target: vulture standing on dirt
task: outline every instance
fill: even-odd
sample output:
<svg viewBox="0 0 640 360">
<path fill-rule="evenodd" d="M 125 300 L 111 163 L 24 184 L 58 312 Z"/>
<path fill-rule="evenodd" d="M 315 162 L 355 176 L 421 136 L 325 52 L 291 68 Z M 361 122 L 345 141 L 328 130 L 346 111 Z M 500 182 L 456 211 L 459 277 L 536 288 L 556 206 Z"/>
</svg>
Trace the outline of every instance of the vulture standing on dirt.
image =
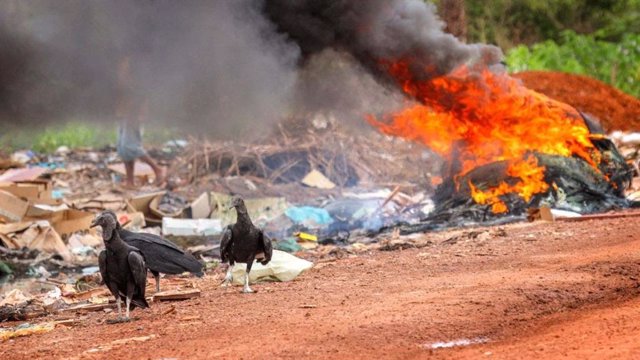
<svg viewBox="0 0 640 360">
<path fill-rule="evenodd" d="M 117 230 L 117 220 L 108 214 L 102 213 L 92 222 L 91 227 L 101 226 L 105 249 L 99 255 L 99 268 L 104 283 L 116 299 L 118 310 L 118 318 L 113 322 L 130 321 L 129 312 L 137 306 L 141 308 L 148 308 L 149 306 L 145 298 L 146 279 L 147 273 L 144 258 L 140 251 L 122 241 Z M 121 300 L 125 300 L 126 310 L 126 316 L 122 319 Z"/>
<path fill-rule="evenodd" d="M 230 209 L 235 207 L 237 214 L 237 219 L 235 224 L 227 226 L 221 238 L 220 251 L 222 262 L 229 262 L 229 267 L 223 285 L 229 284 L 233 280 L 232 273 L 232 268 L 236 262 L 242 263 L 246 263 L 246 272 L 243 291 L 245 293 L 249 293 L 253 292 L 249 286 L 249 275 L 254 259 L 258 259 L 261 264 L 266 265 L 271 260 L 272 254 L 272 247 L 271 240 L 264 232 L 253 225 L 243 200 L 239 197 L 234 197 Z"/>
<path fill-rule="evenodd" d="M 180 274 L 186 272 L 190 272 L 199 277 L 203 276 L 203 267 L 201 263 L 190 254 L 185 252 L 172 242 L 154 234 L 133 232 L 122 228 L 118 221 L 115 213 L 107 210 L 102 214 L 108 214 L 115 220 L 116 226 L 116 230 L 124 242 L 140 250 L 144 257 L 147 267 L 154 277 L 156 284 L 156 291 L 160 292 L 160 273 L 171 274 Z"/>
</svg>

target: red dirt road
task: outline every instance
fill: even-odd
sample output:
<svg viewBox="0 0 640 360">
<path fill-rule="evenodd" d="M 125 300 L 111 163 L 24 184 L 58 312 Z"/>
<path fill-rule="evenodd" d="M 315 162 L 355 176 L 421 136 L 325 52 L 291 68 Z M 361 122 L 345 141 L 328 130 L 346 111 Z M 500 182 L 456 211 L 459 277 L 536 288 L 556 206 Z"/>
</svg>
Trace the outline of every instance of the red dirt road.
<svg viewBox="0 0 640 360">
<path fill-rule="evenodd" d="M 152 304 L 150 309 L 133 313 L 139 320 L 124 324 L 109 325 L 104 322 L 115 315 L 100 313 L 77 314 L 78 323 L 70 327 L 59 326 L 51 332 L 0 343 L 1 359 L 63 358 L 68 359 L 203 359 L 399 358 L 471 359 L 590 358 L 624 359 L 640 358 L 640 288 L 640 225 L 635 218 L 567 223 L 534 223 L 421 235 L 417 242 L 422 247 L 389 252 L 373 251 L 346 258 L 319 262 L 316 267 L 293 282 L 257 284 L 258 294 L 239 294 L 240 288 L 220 289 L 215 286 L 220 280 L 220 272 L 195 282 L 203 289 L 202 297 L 181 302 Z M 486 339 L 484 344 L 438 349 L 432 349 L 430 344 L 460 339 Z M 172 306 L 176 311 L 164 315 Z"/>
</svg>

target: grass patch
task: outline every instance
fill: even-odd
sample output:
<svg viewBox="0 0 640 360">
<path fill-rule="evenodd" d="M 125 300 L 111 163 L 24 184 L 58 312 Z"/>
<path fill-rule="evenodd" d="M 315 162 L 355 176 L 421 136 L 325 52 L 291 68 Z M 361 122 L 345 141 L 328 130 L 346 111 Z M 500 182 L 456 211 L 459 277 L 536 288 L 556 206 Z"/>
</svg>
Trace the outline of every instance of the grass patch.
<svg viewBox="0 0 640 360">
<path fill-rule="evenodd" d="M 66 146 L 71 149 L 85 147 L 98 149 L 110 145 L 115 145 L 117 140 L 117 124 L 111 124 L 105 125 L 101 124 L 77 122 L 70 122 L 65 124 L 51 125 L 41 128 L 20 128 L 10 129 L 0 137 L 0 147 L 4 150 L 10 152 L 29 149 L 39 153 L 52 153 L 61 146 Z M 167 128 L 155 128 L 147 127 L 143 134 L 145 144 L 152 145 L 161 144 L 176 137 L 177 131 Z"/>
</svg>

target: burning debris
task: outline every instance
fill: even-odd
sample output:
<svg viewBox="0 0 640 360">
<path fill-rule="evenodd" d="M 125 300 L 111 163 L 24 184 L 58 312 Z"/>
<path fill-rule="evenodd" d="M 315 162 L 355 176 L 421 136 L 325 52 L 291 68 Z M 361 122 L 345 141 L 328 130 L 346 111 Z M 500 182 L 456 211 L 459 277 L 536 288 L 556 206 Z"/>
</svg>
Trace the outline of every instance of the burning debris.
<svg viewBox="0 0 640 360">
<path fill-rule="evenodd" d="M 387 1 L 367 0 L 366 5 L 337 0 L 324 2 L 274 0 L 265 2 L 265 11 L 281 32 L 285 33 L 299 45 L 306 59 L 328 48 L 340 49 L 350 54 L 387 86 L 401 90 L 408 100 L 406 107 L 389 115 L 368 115 L 369 123 L 384 133 L 421 143 L 439 155 L 445 163 L 441 175 L 444 181 L 436 190 L 436 217 L 447 213 L 447 220 L 485 221 L 502 215 L 522 216 L 527 208 L 538 206 L 541 202 L 583 213 L 587 213 L 628 206 L 622 195 L 632 176 L 631 171 L 610 141 L 590 129 L 582 115 L 572 107 L 524 87 L 520 81 L 505 74 L 500 49 L 482 44 L 466 45 L 442 31 L 442 25 L 430 6 L 418 1 L 403 0 Z"/>
</svg>

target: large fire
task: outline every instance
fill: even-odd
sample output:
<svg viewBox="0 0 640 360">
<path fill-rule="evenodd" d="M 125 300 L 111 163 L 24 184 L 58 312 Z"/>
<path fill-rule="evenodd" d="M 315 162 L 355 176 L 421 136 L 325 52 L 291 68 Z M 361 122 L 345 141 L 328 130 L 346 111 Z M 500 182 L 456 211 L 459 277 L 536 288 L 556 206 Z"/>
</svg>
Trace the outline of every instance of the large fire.
<svg viewBox="0 0 640 360">
<path fill-rule="evenodd" d="M 517 80 L 504 73 L 493 72 L 488 69 L 473 71 L 466 67 L 462 67 L 446 75 L 422 81 L 414 78 L 406 61 L 384 64 L 393 78 L 399 83 L 406 94 L 420 102 L 390 116 L 382 121 L 370 116 L 369 121 L 385 133 L 423 143 L 451 163 L 453 161 L 459 162 L 459 170 L 451 176 L 456 180 L 476 167 L 499 161 L 507 161 L 507 175 L 518 181 L 502 182 L 496 187 L 484 191 L 469 182 L 472 197 L 477 203 L 491 205 L 493 212 L 502 213 L 510 210 L 500 198 L 504 194 L 515 193 L 528 202 L 533 195 L 547 191 L 550 185 L 544 181 L 544 167 L 539 165 L 533 153 L 580 157 L 595 167 L 599 161 L 598 153 L 590 139 L 590 133 L 579 113 L 569 105 L 556 101 L 525 87 Z"/>
</svg>

